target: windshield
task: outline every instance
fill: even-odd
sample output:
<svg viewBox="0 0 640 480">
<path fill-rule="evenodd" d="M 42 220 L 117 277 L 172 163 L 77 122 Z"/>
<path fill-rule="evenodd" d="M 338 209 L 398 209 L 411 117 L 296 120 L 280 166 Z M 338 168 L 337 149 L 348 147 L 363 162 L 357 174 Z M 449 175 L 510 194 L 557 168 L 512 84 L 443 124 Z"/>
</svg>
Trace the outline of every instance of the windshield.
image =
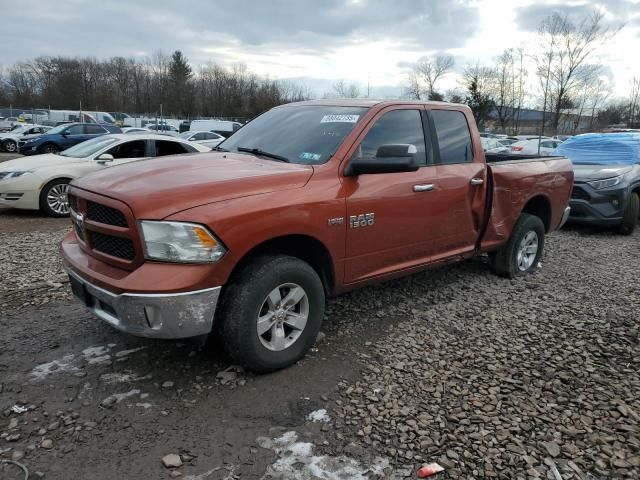
<svg viewBox="0 0 640 480">
<path fill-rule="evenodd" d="M 21 126 L 17 128 L 11 131 L 13 132 L 10 133 L 17 134 L 21 134 L 25 132 L 32 127 L 30 126 Z"/>
<path fill-rule="evenodd" d="M 78 144 L 60 153 L 63 156 L 77 158 L 83 158 L 88 157 L 96 153 L 102 149 L 118 141 L 117 138 L 106 136 L 102 136 Z"/>
<path fill-rule="evenodd" d="M 70 125 L 71 124 L 62 124 L 52 128 L 45 133 L 50 134 L 56 134 L 61 133 L 64 129 Z"/>
<path fill-rule="evenodd" d="M 237 152 L 239 148 L 256 149 L 286 158 L 292 163 L 315 165 L 326 163 L 367 110 L 363 107 L 307 106 L 289 106 L 272 109 L 249 123 L 219 145 L 221 149 Z"/>
</svg>

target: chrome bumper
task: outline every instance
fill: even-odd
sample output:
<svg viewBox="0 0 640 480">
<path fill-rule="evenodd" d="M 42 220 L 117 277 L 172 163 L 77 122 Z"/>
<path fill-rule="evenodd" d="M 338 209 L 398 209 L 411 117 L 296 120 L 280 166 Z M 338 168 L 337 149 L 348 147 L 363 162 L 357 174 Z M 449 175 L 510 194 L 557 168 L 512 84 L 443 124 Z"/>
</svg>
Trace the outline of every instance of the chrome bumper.
<svg viewBox="0 0 640 480">
<path fill-rule="evenodd" d="M 73 293 L 80 300 L 98 317 L 119 330 L 137 336 L 167 339 L 185 338 L 207 334 L 211 332 L 215 312 L 221 288 L 217 287 L 203 290 L 173 294 L 115 294 L 91 284 L 69 269 L 65 268 L 69 276 Z"/>
<path fill-rule="evenodd" d="M 557 228 L 557 230 L 561 229 L 567 221 L 569 218 L 571 210 L 571 206 L 567 206 L 564 211 L 562 218 Z"/>
</svg>

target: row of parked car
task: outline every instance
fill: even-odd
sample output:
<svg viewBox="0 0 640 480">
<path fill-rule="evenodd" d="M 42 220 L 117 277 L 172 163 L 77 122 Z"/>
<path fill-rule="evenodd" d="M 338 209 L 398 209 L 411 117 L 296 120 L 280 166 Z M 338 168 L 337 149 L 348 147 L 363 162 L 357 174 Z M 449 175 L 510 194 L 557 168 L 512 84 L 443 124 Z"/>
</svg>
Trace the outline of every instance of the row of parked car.
<svg viewBox="0 0 640 480">
<path fill-rule="evenodd" d="M 531 135 L 523 135 L 515 136 L 499 135 L 487 133 L 481 133 L 481 139 L 484 151 L 489 153 L 519 155 L 532 155 L 551 156 L 556 148 L 565 140 L 570 137 L 564 135 L 563 138 Z"/>
<path fill-rule="evenodd" d="M 158 133 L 150 128 L 120 128 L 110 124 L 76 123 L 50 127 L 35 125 L 24 125 L 0 136 L 0 146 L 7 152 L 19 152 L 28 157 L 0 163 L 0 182 L 11 180 L 11 189 L 0 188 L 0 204 L 17 208 L 40 210 L 48 216 L 61 217 L 69 214 L 67 195 L 68 185 L 71 180 L 100 169 L 145 158 L 207 152 L 224 140 L 223 136 L 212 132 L 190 131 L 175 135 L 167 135 L 163 132 Z"/>
</svg>

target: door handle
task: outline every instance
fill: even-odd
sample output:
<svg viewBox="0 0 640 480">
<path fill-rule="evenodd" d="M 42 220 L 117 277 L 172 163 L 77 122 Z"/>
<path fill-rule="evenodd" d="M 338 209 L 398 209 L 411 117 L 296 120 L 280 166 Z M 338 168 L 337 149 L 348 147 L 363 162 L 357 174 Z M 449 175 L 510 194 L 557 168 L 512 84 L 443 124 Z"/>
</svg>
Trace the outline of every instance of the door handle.
<svg viewBox="0 0 640 480">
<path fill-rule="evenodd" d="M 485 181 L 481 178 L 472 178 L 470 182 L 471 185 L 476 186 L 482 185 L 484 182 Z"/>
<path fill-rule="evenodd" d="M 421 192 L 430 191 L 434 189 L 434 185 L 432 184 L 419 184 L 413 186 L 413 191 L 416 192 Z"/>
</svg>

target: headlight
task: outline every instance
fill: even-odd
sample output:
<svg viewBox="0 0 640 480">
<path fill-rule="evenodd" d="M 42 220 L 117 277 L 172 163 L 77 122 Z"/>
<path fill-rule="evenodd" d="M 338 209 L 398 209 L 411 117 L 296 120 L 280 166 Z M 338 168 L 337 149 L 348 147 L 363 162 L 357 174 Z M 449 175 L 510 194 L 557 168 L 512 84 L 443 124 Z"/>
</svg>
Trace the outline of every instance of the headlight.
<svg viewBox="0 0 640 480">
<path fill-rule="evenodd" d="M 203 226 L 196 224 L 180 222 L 146 221 L 141 221 L 140 225 L 142 233 L 145 256 L 146 259 L 174 262 L 191 262 L 195 263 L 208 262 L 217 262 L 227 250 L 218 239 Z"/>
<path fill-rule="evenodd" d="M 624 175 L 620 175 L 615 177 L 595 181 L 587 182 L 593 189 L 599 190 L 612 187 L 618 185 L 623 179 Z"/>
<path fill-rule="evenodd" d="M 4 179 L 4 180 L 12 178 L 16 178 L 33 173 L 30 171 L 6 171 L 4 172 L 0 172 L 0 180 Z"/>
</svg>

